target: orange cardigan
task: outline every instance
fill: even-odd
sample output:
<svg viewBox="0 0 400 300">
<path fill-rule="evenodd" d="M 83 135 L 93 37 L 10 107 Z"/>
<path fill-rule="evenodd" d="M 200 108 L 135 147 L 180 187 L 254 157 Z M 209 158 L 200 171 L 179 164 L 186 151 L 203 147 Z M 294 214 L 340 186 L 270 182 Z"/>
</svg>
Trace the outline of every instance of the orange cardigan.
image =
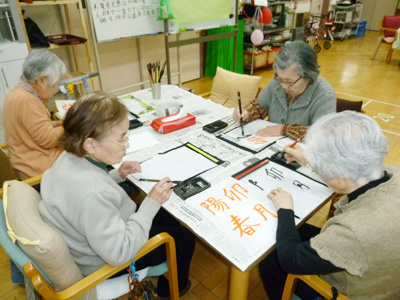
<svg viewBox="0 0 400 300">
<path fill-rule="evenodd" d="M 53 163 L 62 151 L 58 145 L 58 141 L 63 132 L 63 126 L 54 127 L 51 121 L 50 113 L 46 106 L 33 95 L 21 87 L 15 87 L 6 97 L 4 105 L 4 122 L 6 137 L 7 147 L 9 151 L 11 164 L 20 179 L 24 179 L 43 174 Z"/>
</svg>

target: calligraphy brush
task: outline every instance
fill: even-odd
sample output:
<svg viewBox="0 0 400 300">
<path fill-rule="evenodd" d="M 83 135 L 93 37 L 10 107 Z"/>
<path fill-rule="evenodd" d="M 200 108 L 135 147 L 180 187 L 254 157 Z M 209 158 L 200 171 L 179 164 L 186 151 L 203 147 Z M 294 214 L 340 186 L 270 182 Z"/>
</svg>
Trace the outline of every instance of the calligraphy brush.
<svg viewBox="0 0 400 300">
<path fill-rule="evenodd" d="M 238 91 L 238 101 L 239 105 L 240 119 L 240 123 L 242 135 L 241 137 L 237 137 L 237 139 L 246 138 L 250 136 L 252 134 L 249 134 L 245 136 L 244 133 L 243 120 L 242 115 L 242 111 L 241 98 L 240 91 Z"/>
<path fill-rule="evenodd" d="M 297 143 L 303 139 L 304 135 L 303 135 L 297 139 L 294 143 L 292 143 L 289 147 L 293 148 Z"/>
<path fill-rule="evenodd" d="M 240 121 L 242 136 L 244 136 L 243 120 L 242 115 L 242 109 L 241 100 L 240 91 L 238 91 L 238 99 L 239 107 L 240 117 Z"/>
<path fill-rule="evenodd" d="M 157 76 L 155 63 L 152 63 L 152 69 L 154 76 L 154 83 L 158 82 L 157 81 Z"/>
<path fill-rule="evenodd" d="M 157 70 L 158 78 L 157 82 L 160 82 L 161 76 L 161 63 L 159 60 L 157 63 Z"/>
<path fill-rule="evenodd" d="M 162 67 L 160 74 L 159 82 L 161 82 L 162 77 L 165 71 L 165 69 L 167 61 L 165 61 Z"/>
<path fill-rule="evenodd" d="M 147 66 L 148 71 L 150 76 L 151 82 L 152 84 L 154 82 L 152 74 L 152 70 L 151 63 L 148 63 Z"/>
<path fill-rule="evenodd" d="M 161 180 L 159 179 L 154 179 L 140 178 L 139 181 L 152 182 L 158 182 Z M 179 184 L 183 182 L 181 181 L 167 181 L 167 183 L 171 182 L 177 184 Z"/>
</svg>

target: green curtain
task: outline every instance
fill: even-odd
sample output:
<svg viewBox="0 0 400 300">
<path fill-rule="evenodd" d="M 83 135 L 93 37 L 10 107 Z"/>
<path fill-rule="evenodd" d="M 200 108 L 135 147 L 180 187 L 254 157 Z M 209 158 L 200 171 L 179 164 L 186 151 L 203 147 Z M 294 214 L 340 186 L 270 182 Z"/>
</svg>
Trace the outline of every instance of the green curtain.
<svg viewBox="0 0 400 300">
<path fill-rule="evenodd" d="M 234 37 L 212 41 L 207 43 L 205 66 L 205 76 L 215 78 L 216 70 L 218 66 L 230 71 L 233 71 L 234 45 Z M 237 73 L 243 74 L 243 34 L 244 20 L 238 20 L 237 50 L 236 69 Z M 217 28 L 208 30 L 207 33 L 209 35 L 225 33 L 229 32 L 233 32 L 235 26 L 227 26 L 225 27 Z"/>
</svg>

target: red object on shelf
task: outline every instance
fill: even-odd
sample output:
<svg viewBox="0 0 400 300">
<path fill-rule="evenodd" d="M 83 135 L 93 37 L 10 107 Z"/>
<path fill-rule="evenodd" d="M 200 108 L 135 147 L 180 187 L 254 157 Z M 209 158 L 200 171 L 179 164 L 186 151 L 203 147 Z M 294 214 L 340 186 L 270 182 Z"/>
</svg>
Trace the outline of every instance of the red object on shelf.
<svg viewBox="0 0 400 300">
<path fill-rule="evenodd" d="M 46 39 L 51 43 L 59 45 L 70 45 L 84 43 L 88 40 L 87 39 L 80 37 L 68 34 L 58 34 L 60 35 L 56 35 L 46 36 Z"/>
</svg>

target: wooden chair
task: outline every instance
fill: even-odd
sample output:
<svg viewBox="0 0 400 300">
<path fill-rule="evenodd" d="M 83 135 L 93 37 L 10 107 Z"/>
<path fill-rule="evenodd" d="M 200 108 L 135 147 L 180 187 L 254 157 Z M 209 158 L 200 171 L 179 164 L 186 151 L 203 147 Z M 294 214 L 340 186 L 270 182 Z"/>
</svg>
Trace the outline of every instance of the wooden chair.
<svg viewBox="0 0 400 300">
<path fill-rule="evenodd" d="M 33 188 L 21 181 L 14 180 L 5 182 L 3 203 L 0 207 L 0 244 L 14 262 L 26 275 L 25 283 L 31 283 L 37 292 L 45 299 L 73 299 L 88 300 L 97 299 L 97 286 L 107 283 L 108 278 L 122 270 L 127 268 L 131 260 L 120 266 L 113 266 L 107 265 L 88 276 L 84 277 L 70 254 L 67 246 L 59 234 L 43 221 L 38 211 L 40 196 Z M 179 299 L 179 292 L 177 274 L 175 241 L 168 233 L 162 233 L 152 237 L 132 259 L 137 260 L 160 246 L 165 245 L 167 261 L 167 271 L 164 275 L 168 278 L 171 294 L 171 299 Z M 128 283 L 124 275 L 123 281 L 127 288 Z M 158 276 L 164 273 L 165 269 L 159 274 L 152 274 Z M 120 277 L 111 279 L 114 281 Z M 122 296 L 116 295 L 111 298 Z"/>
<path fill-rule="evenodd" d="M 332 299 L 334 295 L 333 296 L 332 286 L 316 275 L 301 275 L 289 274 L 286 281 L 282 297 L 282 300 L 291 300 L 293 297 L 297 282 L 297 280 L 301 280 L 313 289 L 324 297 L 328 299 Z M 338 292 L 336 300 L 351 300 L 343 294 Z"/>
<path fill-rule="evenodd" d="M 393 51 L 392 45 L 395 40 L 396 40 L 398 32 L 397 30 L 400 28 L 400 16 L 384 16 L 384 17 L 381 21 L 380 19 L 379 28 L 379 35 L 376 46 L 372 55 L 371 59 L 374 60 L 378 51 L 379 48 L 382 43 L 383 42 L 390 45 L 390 48 L 386 58 L 386 63 L 390 63 Z"/>
<path fill-rule="evenodd" d="M 0 186 L 3 186 L 3 183 L 8 180 L 12 180 L 17 179 L 17 177 L 10 163 L 7 151 L 7 146 L 4 142 L 4 144 L 0 144 Z M 38 184 L 40 181 L 41 175 L 39 175 L 25 180 L 23 181 L 32 186 Z M 0 197 L 1 199 L 3 194 L 3 190 L 1 187 L 0 189 Z"/>
<path fill-rule="evenodd" d="M 362 109 L 363 101 L 354 101 L 337 98 L 337 112 L 341 112 L 346 110 L 350 110 L 358 112 L 362 112 Z"/>
</svg>

